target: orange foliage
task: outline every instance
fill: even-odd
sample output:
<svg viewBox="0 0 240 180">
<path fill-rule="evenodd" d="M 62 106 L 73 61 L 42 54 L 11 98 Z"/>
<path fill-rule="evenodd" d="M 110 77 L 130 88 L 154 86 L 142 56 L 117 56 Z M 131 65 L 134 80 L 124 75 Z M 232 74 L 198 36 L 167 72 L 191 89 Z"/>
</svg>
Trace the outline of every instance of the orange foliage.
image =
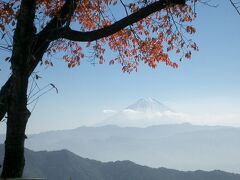
<svg viewBox="0 0 240 180">
<path fill-rule="evenodd" d="M 112 35 L 92 42 L 75 42 L 63 39 L 59 39 L 53 42 L 47 51 L 47 55 L 51 55 L 64 51 L 63 59 L 68 63 L 68 67 L 73 67 L 80 64 L 81 60 L 85 58 L 89 58 L 93 61 L 102 64 L 106 62 L 105 57 L 106 50 L 112 50 L 116 58 L 107 60 L 111 66 L 117 62 L 121 64 L 123 71 L 130 72 L 137 69 L 139 63 L 143 62 L 152 68 L 156 68 L 159 62 L 163 62 L 167 65 L 177 69 L 177 63 L 170 61 L 170 53 L 174 52 L 179 55 L 179 59 L 186 58 L 191 58 L 192 54 L 192 50 L 199 50 L 196 44 L 186 37 L 187 34 L 192 34 L 196 32 L 195 28 L 191 26 L 191 22 L 196 18 L 196 14 L 193 9 L 197 0 L 191 0 L 187 5 L 183 6 L 178 5 L 164 9 L 123 29 Z M 82 0 L 77 7 L 71 19 L 71 26 L 73 29 L 85 32 L 102 28 L 110 25 L 118 20 L 152 3 L 156 0 L 141 1 L 143 0 L 134 1 L 123 4 L 118 0 Z M 40 32 L 46 25 L 50 19 L 54 17 L 64 4 L 65 0 L 37 0 L 37 5 L 36 24 L 37 32 Z M 14 30 L 16 20 L 20 3 L 20 0 L 11 0 L 9 1 L 0 1 L 0 29 L 3 35 L 10 29 Z"/>
</svg>

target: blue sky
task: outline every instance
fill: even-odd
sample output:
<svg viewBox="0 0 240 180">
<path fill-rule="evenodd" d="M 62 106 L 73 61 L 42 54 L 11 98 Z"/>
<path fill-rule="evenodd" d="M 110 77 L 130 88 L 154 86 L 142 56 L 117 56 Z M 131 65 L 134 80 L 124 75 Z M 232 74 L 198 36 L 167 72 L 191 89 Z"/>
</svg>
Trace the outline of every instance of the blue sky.
<svg viewBox="0 0 240 180">
<path fill-rule="evenodd" d="M 87 62 L 83 62 L 79 67 L 72 69 L 67 69 L 67 64 L 60 60 L 54 62 L 54 68 L 37 67 L 41 78 L 38 85 L 43 86 L 50 83 L 54 83 L 60 92 L 57 94 L 52 91 L 41 97 L 29 121 L 27 131 L 32 133 L 56 129 L 74 128 L 83 125 L 92 125 L 100 122 L 109 115 L 102 112 L 107 109 L 116 110 L 120 110 L 132 103 L 140 98 L 151 97 L 155 98 L 164 103 L 176 111 L 187 114 L 189 122 L 200 124 L 240 126 L 240 73 L 239 69 L 240 65 L 240 37 L 239 33 L 240 25 L 240 17 L 226 0 L 212 1 L 212 4 L 220 4 L 217 8 L 201 5 L 197 7 L 198 16 L 194 24 L 198 32 L 193 37 L 194 41 L 199 45 L 200 51 L 194 54 L 192 60 L 185 60 L 179 63 L 180 67 L 177 69 L 171 69 L 163 64 L 159 64 L 158 68 L 153 70 L 145 66 L 140 66 L 139 72 L 130 74 L 122 73 L 120 65 L 109 66 L 108 63 L 94 66 Z M 0 61 L 0 86 L 2 86 L 8 76 L 7 65 Z M 2 123 L 0 130 L 5 126 Z"/>
</svg>

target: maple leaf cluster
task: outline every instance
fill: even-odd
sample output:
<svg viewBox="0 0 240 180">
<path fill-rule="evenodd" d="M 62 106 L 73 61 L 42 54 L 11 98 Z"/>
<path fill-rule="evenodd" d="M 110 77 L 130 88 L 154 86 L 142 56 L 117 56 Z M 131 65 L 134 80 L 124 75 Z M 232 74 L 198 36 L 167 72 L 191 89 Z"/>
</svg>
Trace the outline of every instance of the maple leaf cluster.
<svg viewBox="0 0 240 180">
<path fill-rule="evenodd" d="M 180 61 L 184 58 L 189 59 L 192 57 L 192 51 L 198 51 L 197 44 L 188 37 L 195 33 L 196 29 L 190 23 L 197 17 L 194 8 L 198 0 L 190 0 L 184 5 L 180 5 L 170 6 L 160 11 L 156 12 L 145 18 L 135 23 L 130 25 L 114 34 L 91 42 L 79 42 L 63 39 L 59 39 L 51 43 L 46 53 L 46 56 L 55 57 L 52 55 L 64 52 L 62 57 L 68 64 L 69 69 L 78 65 L 85 57 L 95 63 L 100 64 L 107 62 L 111 65 L 117 63 L 121 63 L 123 72 L 137 71 L 138 66 L 142 62 L 148 65 L 152 68 L 156 68 L 158 63 L 162 62 L 171 67 L 177 68 L 178 64 L 170 59 L 170 53 L 177 53 Z M 130 15 L 147 6 L 152 3 L 156 2 L 156 0 L 139 0 L 135 1 L 111 0 L 81 0 L 78 4 L 72 16 L 64 18 L 70 18 L 70 28 L 83 32 L 91 31 L 107 27 L 121 19 Z M 20 0 L 11 0 L 9 1 L 0 1 L 0 30 L 3 36 L 7 34 L 9 37 L 13 33 L 17 18 L 19 6 L 21 2 Z M 53 17 L 55 17 L 63 5 L 66 0 L 37 0 L 37 6 L 35 24 L 38 33 L 41 31 Z M 113 59 L 106 59 L 106 50 L 111 50 L 115 56 Z M 4 44 L 6 37 L 2 37 L 1 42 L 1 46 L 11 46 L 10 42 Z M 53 64 L 49 62 L 45 64 Z"/>
</svg>

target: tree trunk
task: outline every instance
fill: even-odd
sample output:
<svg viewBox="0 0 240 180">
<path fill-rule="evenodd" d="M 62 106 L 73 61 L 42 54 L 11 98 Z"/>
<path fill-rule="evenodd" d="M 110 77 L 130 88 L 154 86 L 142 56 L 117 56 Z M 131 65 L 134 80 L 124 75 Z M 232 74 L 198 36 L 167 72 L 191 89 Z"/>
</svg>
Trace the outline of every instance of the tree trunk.
<svg viewBox="0 0 240 180">
<path fill-rule="evenodd" d="M 9 109 L 8 110 L 7 129 L 5 145 L 5 152 L 3 168 L 2 175 L 0 175 L 4 178 L 14 178 L 22 176 L 23 170 L 25 164 L 24 155 L 24 150 L 25 132 L 26 126 L 30 113 L 27 108 L 27 95 L 28 77 L 21 73 L 17 73 L 13 78 L 12 89 L 11 93 Z"/>
<path fill-rule="evenodd" d="M 21 6 L 20 4 L 19 14 L 17 17 L 17 23 L 16 28 L 14 32 L 13 43 L 13 50 L 11 59 L 12 79 L 10 85 L 10 91 L 9 96 L 7 99 L 8 102 L 6 107 L 7 111 L 7 128 L 5 144 L 5 153 L 2 173 L 0 177 L 7 178 L 18 178 L 22 176 L 25 163 L 24 154 L 25 131 L 27 122 L 30 115 L 30 113 L 27 108 L 27 95 L 28 81 L 29 75 L 28 70 L 32 55 L 32 46 L 36 31 L 34 24 L 34 20 L 36 7 L 36 0 L 21 0 Z"/>
</svg>

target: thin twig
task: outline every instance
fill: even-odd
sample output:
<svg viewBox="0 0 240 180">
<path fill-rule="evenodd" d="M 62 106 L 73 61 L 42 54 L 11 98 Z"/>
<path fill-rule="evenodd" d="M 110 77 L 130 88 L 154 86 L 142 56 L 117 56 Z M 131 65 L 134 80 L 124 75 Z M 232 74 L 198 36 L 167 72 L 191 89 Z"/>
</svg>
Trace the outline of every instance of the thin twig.
<svg viewBox="0 0 240 180">
<path fill-rule="evenodd" d="M 240 16 L 240 13 L 239 6 L 236 5 L 240 3 L 240 2 L 233 2 L 233 0 L 230 0 L 230 2 Z"/>
</svg>

